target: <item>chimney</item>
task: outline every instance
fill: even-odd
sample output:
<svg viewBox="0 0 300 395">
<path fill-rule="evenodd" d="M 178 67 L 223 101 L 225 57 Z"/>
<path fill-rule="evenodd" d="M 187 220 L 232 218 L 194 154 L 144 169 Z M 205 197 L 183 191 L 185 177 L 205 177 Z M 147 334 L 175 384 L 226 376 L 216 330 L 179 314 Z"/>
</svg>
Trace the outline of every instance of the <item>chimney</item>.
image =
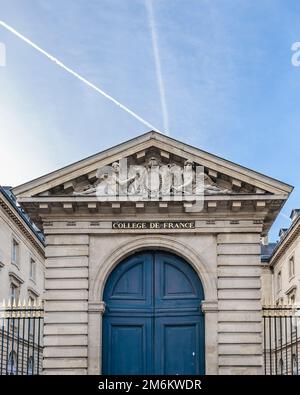
<svg viewBox="0 0 300 395">
<path fill-rule="evenodd" d="M 279 232 L 280 242 L 284 237 L 285 235 L 288 230 L 287 228 L 281 228 Z"/>
<path fill-rule="evenodd" d="M 300 209 L 293 209 L 291 212 L 290 216 L 292 223 L 294 223 L 296 219 L 300 216 Z"/>
</svg>

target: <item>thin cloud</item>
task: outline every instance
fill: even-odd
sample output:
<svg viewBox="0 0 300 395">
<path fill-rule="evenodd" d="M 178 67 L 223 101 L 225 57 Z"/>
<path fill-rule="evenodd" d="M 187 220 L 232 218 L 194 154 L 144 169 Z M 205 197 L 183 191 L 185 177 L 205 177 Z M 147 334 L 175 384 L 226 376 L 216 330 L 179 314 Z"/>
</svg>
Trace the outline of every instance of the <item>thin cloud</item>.
<svg viewBox="0 0 300 395">
<path fill-rule="evenodd" d="M 164 83 L 162 75 L 160 56 L 157 37 L 157 31 L 155 23 L 154 13 L 152 4 L 152 0 L 145 0 L 148 17 L 150 31 L 151 33 L 152 44 L 154 56 L 155 64 L 155 69 L 157 78 L 161 107 L 163 119 L 163 123 L 164 131 L 169 135 L 169 117 L 166 99 Z"/>
</svg>

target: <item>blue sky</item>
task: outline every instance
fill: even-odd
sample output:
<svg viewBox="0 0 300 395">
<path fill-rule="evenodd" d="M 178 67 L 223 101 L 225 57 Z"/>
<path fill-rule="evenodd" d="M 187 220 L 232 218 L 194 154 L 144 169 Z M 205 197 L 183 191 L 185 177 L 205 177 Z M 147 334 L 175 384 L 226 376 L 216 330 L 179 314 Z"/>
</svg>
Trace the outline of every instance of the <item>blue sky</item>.
<svg viewBox="0 0 300 395">
<path fill-rule="evenodd" d="M 279 228 L 289 226 L 289 215 L 292 208 L 300 207 L 300 167 L 299 162 L 300 132 L 299 127 L 300 67 L 294 67 L 291 62 L 293 42 L 300 41 L 300 2 L 295 0 L 152 0 L 169 123 L 169 135 L 173 137 L 293 185 L 295 190 L 272 229 L 271 239 L 276 239 Z M 16 185 L 37 177 L 147 131 L 146 127 L 50 61 L 0 26 L 0 42 L 6 46 L 6 67 L 0 67 L 0 138 L 1 150 L 0 185 Z M 0 0 L 0 19 L 10 25 L 136 112 L 159 129 L 163 130 L 163 119 L 146 0 Z"/>
</svg>

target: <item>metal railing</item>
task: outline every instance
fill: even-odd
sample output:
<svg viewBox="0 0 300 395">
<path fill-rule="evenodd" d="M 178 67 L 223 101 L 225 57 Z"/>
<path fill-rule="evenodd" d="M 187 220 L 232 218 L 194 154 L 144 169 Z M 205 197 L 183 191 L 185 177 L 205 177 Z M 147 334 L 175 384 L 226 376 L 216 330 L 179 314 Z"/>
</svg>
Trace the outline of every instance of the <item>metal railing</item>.
<svg viewBox="0 0 300 395">
<path fill-rule="evenodd" d="M 271 305 L 263 307 L 263 330 L 264 352 L 264 373 L 267 375 L 299 375 L 300 371 L 299 357 L 300 353 L 300 339 L 299 335 L 300 329 L 300 307 L 295 305 L 285 306 L 274 306 Z"/>
<path fill-rule="evenodd" d="M 43 322 L 44 312 L 41 305 L 26 303 L 21 304 L 14 301 L 13 303 L 9 302 L 6 305 L 3 301 L 3 305 L 0 309 L 0 375 L 39 375 L 42 370 L 42 353 L 43 349 L 42 340 Z"/>
</svg>

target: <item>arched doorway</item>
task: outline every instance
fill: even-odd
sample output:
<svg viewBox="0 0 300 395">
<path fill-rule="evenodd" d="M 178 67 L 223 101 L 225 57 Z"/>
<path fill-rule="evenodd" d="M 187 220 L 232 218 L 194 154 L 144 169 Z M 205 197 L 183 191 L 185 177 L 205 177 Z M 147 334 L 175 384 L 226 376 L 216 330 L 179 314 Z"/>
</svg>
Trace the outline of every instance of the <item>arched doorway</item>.
<svg viewBox="0 0 300 395">
<path fill-rule="evenodd" d="M 161 251 L 144 251 L 132 255 L 121 262 L 113 271 L 108 278 L 104 291 L 104 300 L 106 308 L 103 318 L 103 374 L 204 374 L 205 365 L 204 346 L 204 317 L 199 306 L 204 298 L 203 288 L 200 279 L 192 267 L 183 259 L 175 255 Z"/>
</svg>

